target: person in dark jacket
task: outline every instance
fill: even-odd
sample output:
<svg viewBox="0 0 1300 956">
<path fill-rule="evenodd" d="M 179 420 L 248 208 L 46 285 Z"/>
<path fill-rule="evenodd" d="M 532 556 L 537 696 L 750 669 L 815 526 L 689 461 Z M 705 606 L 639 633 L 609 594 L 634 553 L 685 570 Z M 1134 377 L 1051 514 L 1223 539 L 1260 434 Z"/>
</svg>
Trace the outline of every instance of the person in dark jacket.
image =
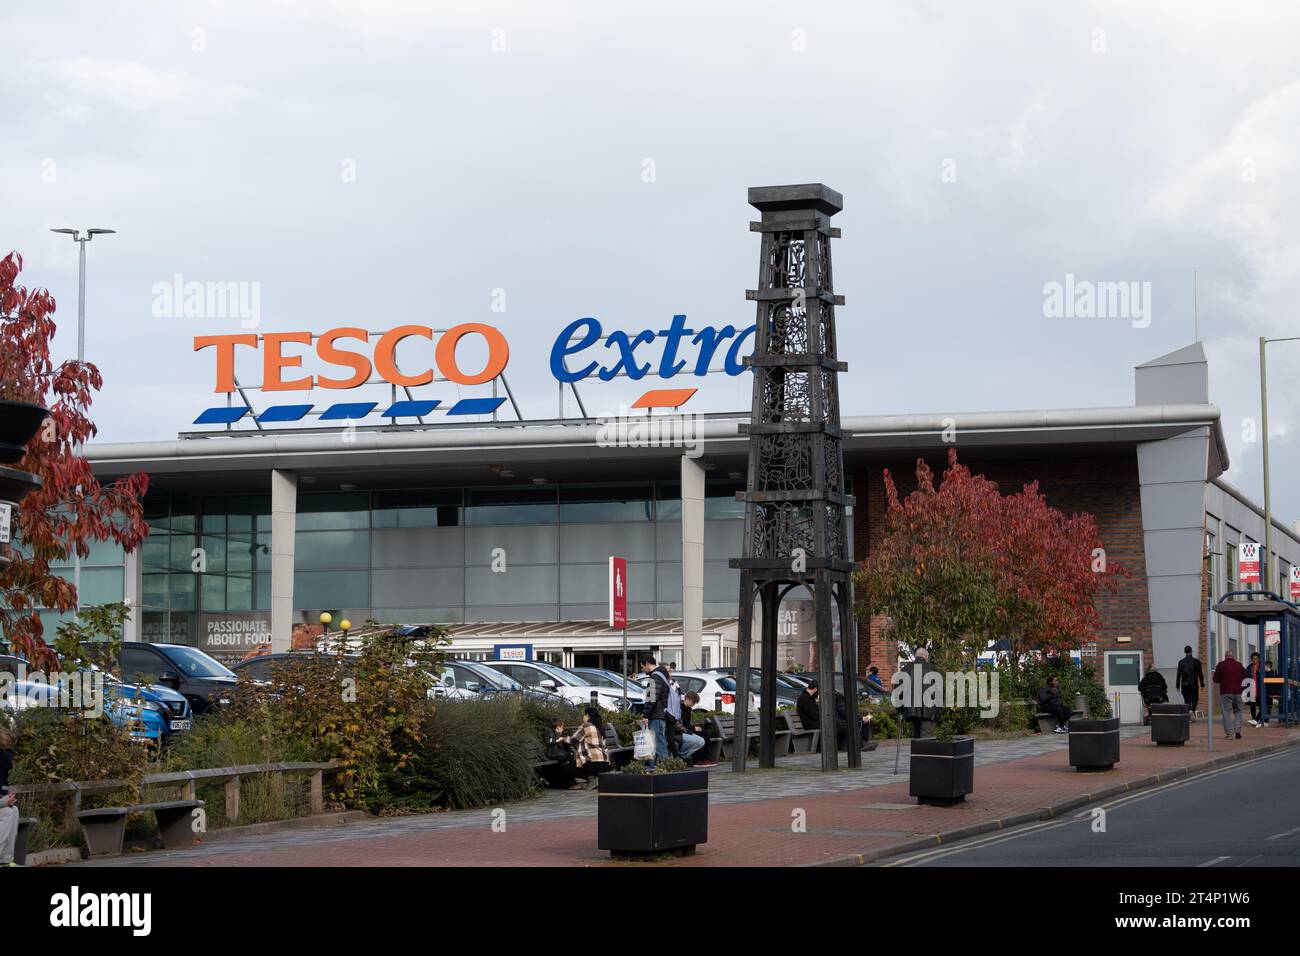
<svg viewBox="0 0 1300 956">
<path fill-rule="evenodd" d="M 1175 687 L 1181 694 L 1190 711 L 1194 713 L 1197 709 L 1199 701 L 1199 691 L 1205 684 L 1202 663 L 1192 655 L 1192 649 L 1189 645 L 1184 648 L 1185 656 L 1179 662 L 1176 674 Z"/>
<path fill-rule="evenodd" d="M 1215 668 L 1212 675 L 1212 681 L 1219 686 L 1219 690 L 1225 738 L 1231 739 L 1235 733 L 1235 738 L 1240 739 L 1243 719 L 1242 712 L 1242 699 L 1243 683 L 1247 676 L 1245 668 L 1236 660 L 1232 651 L 1227 650 L 1224 658 Z"/>
<path fill-rule="evenodd" d="M 1069 722 L 1072 715 L 1072 709 L 1062 699 L 1058 678 L 1053 674 L 1040 690 L 1038 696 L 1038 706 L 1041 712 L 1050 714 L 1057 720 L 1057 725 L 1052 732 L 1060 734 L 1069 732 Z"/>
<path fill-rule="evenodd" d="M 819 686 L 817 680 L 811 680 L 796 700 L 796 712 L 805 729 L 820 729 Z M 846 722 L 843 708 L 837 708 L 836 733 L 837 747 L 843 746 L 846 736 Z M 864 715 L 861 722 L 864 726 L 870 718 Z M 861 738 L 862 731 L 859 731 L 859 747 Z"/>
<path fill-rule="evenodd" d="M 577 774 L 573 751 L 573 737 L 567 732 L 563 721 L 556 721 L 546 741 L 546 758 L 556 762 L 556 766 L 551 769 L 551 779 L 570 790 L 582 789 L 584 785 L 576 783 Z"/>
<path fill-rule="evenodd" d="M 13 750 L 16 736 L 7 728 L 0 728 L 0 866 L 17 866 L 13 859 L 20 814 L 16 804 L 16 798 L 9 790 L 9 778 L 14 759 Z"/>
<path fill-rule="evenodd" d="M 659 760 L 665 759 L 669 756 L 666 725 L 668 700 L 671 692 L 671 676 L 665 667 L 657 664 L 652 656 L 644 655 L 640 662 L 642 672 L 649 676 L 642 716 L 642 726 L 651 730 L 655 736 L 656 753 L 654 760 L 647 761 L 647 766 L 653 770 Z"/>
</svg>

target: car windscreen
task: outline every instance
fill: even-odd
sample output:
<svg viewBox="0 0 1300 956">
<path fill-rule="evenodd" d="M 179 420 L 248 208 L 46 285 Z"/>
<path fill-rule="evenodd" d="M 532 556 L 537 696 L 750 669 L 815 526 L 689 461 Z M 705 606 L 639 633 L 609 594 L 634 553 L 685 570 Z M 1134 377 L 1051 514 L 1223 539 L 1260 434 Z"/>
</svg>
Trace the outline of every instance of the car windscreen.
<svg viewBox="0 0 1300 956">
<path fill-rule="evenodd" d="M 237 675 L 220 663 L 197 649 L 181 646 L 160 648 L 170 662 L 186 675 L 195 678 L 213 678 L 234 679 Z"/>
<path fill-rule="evenodd" d="M 561 684 L 565 686 L 586 686 L 587 682 L 566 671 L 561 668 L 534 661 L 530 663 Z"/>
<path fill-rule="evenodd" d="M 483 666 L 469 669 L 482 677 L 482 683 L 487 684 L 498 690 L 517 691 L 524 691 L 524 686 L 508 675 L 491 667 Z"/>
</svg>

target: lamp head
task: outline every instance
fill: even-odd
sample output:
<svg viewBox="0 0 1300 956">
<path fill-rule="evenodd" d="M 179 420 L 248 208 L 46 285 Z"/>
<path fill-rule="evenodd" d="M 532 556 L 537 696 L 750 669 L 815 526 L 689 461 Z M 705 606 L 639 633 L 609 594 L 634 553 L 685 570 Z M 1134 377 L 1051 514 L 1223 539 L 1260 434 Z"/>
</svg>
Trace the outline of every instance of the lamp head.
<svg viewBox="0 0 1300 956">
<path fill-rule="evenodd" d="M 340 628 L 345 632 L 351 629 L 351 623 L 348 619 L 343 619 L 340 623 Z"/>
<path fill-rule="evenodd" d="M 328 612 L 322 612 L 319 616 L 320 623 L 327 626 L 332 622 L 332 615 Z"/>
</svg>

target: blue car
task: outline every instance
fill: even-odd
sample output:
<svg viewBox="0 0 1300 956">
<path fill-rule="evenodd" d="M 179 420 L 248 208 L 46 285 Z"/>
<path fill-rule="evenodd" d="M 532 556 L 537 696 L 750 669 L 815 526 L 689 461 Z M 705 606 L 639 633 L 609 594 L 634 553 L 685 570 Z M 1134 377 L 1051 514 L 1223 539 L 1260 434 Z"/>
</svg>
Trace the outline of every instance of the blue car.
<svg viewBox="0 0 1300 956">
<path fill-rule="evenodd" d="M 139 686 L 123 683 L 110 674 L 104 673 L 105 714 L 118 727 L 128 731 L 132 739 L 157 744 L 163 743 L 173 734 L 190 730 L 192 726 L 192 711 L 188 701 L 181 693 L 162 685 Z"/>
</svg>

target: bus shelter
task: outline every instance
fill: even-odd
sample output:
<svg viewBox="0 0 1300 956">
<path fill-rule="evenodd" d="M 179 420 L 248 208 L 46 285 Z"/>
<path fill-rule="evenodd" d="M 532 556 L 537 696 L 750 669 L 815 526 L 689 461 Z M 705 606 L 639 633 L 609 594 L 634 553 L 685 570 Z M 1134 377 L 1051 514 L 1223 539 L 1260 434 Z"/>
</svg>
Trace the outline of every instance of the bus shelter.
<svg viewBox="0 0 1300 956">
<path fill-rule="evenodd" d="M 1268 591 L 1234 591 L 1223 595 L 1211 609 L 1230 619 L 1258 627 L 1261 662 L 1270 659 L 1269 633 L 1276 631 L 1275 675 L 1262 678 L 1262 686 L 1255 688 L 1263 720 L 1275 719 L 1287 725 L 1300 723 L 1300 606 Z M 1276 700 L 1276 711 L 1270 711 Z"/>
</svg>

